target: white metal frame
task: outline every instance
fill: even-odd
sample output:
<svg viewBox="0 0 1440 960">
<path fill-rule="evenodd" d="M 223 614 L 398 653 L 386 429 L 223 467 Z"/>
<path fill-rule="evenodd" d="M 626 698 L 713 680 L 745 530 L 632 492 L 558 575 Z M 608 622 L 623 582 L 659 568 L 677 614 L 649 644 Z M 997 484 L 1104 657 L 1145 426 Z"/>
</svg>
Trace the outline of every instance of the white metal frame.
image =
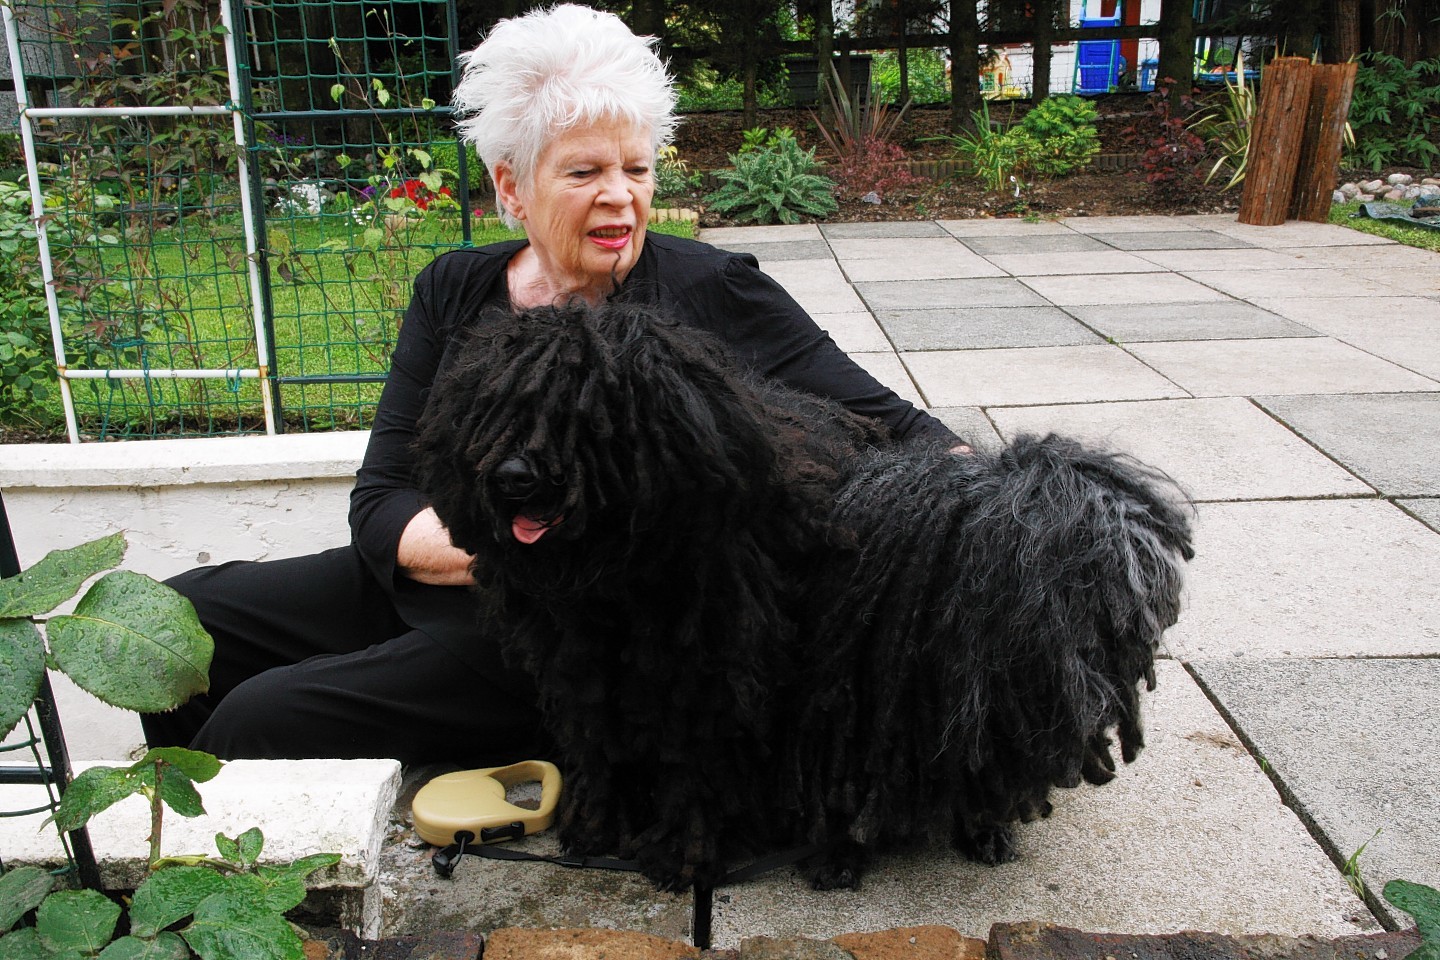
<svg viewBox="0 0 1440 960">
<path fill-rule="evenodd" d="M 85 379 L 259 379 L 267 435 L 276 433 L 276 420 L 269 379 L 272 375 L 269 343 L 265 330 L 263 300 L 254 217 L 256 209 L 248 167 L 235 27 L 230 2 L 220 3 L 222 24 L 226 28 L 225 45 L 230 102 L 222 106 L 181 106 L 86 108 L 35 108 L 29 104 L 17 24 L 10 3 L 0 2 L 0 17 L 3 21 L 18 107 L 20 131 L 24 153 L 57 369 L 69 440 L 73 443 L 81 442 L 69 381 Z M 126 369 L 70 370 L 64 344 L 51 253 L 41 218 L 45 212 L 38 171 L 32 122 L 37 119 L 112 116 L 193 116 L 230 114 L 235 137 L 249 289 L 251 295 L 257 366 L 249 368 L 217 369 Z"/>
</svg>

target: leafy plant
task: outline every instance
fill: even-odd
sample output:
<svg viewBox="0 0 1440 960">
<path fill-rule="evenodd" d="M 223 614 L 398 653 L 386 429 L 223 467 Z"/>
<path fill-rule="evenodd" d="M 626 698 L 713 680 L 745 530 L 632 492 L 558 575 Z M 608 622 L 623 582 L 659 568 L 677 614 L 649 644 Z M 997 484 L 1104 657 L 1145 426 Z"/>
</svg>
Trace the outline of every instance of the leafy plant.
<svg viewBox="0 0 1440 960">
<path fill-rule="evenodd" d="M 908 106 L 908 101 L 893 113 L 883 92 L 873 77 L 867 95 L 859 101 L 852 101 L 846 92 L 835 67 L 832 63 L 824 85 L 825 93 L 831 107 L 832 122 L 827 125 L 811 110 L 811 115 L 827 145 L 841 159 L 864 150 L 866 142 L 887 142 L 892 140 Z"/>
<path fill-rule="evenodd" d="M 33 244 L 36 238 L 29 193 L 17 183 L 0 181 L 0 289 L 5 293 L 0 299 L 0 422 L 14 424 L 49 419 L 44 404 L 56 375 L 44 286 Z"/>
<path fill-rule="evenodd" d="M 894 192 L 918 187 L 926 182 L 924 178 L 912 174 L 906 164 L 906 152 L 896 143 L 876 139 L 868 139 L 861 142 L 855 152 L 843 157 L 830 168 L 837 184 L 837 193 L 846 196 L 859 197 L 872 193 L 882 198 Z"/>
<path fill-rule="evenodd" d="M 678 149 L 671 144 L 659 150 L 655 167 L 655 197 L 660 198 L 674 198 L 683 197 L 692 189 L 698 186 L 701 180 L 700 175 L 689 172 L 688 163 L 679 156 Z"/>
<path fill-rule="evenodd" d="M 1096 124 L 1097 110 L 1092 101 L 1075 95 L 1056 95 L 1044 99 L 1024 115 L 1015 129 L 1031 141 L 1023 145 L 1029 149 L 1026 166 L 1040 176 L 1063 176 L 1088 165 L 1101 148 Z"/>
<path fill-rule="evenodd" d="M 38 867 L 13 868 L 0 879 L 0 957 L 46 960 L 104 955 L 108 960 L 183 960 L 191 951 L 205 960 L 303 960 L 302 943 L 283 915 L 303 901 L 307 876 L 339 861 L 337 854 L 319 854 L 285 865 L 258 865 L 264 841 L 259 829 L 215 838 L 218 857 L 161 855 L 164 808 L 189 818 L 205 812 L 195 784 L 213 779 L 222 765 L 209 753 L 162 747 L 126 767 L 91 767 L 78 776 L 64 793 L 52 819 L 58 830 L 74 831 L 117 802 L 138 793 L 150 802 L 150 873 L 130 901 L 128 934 L 115 938 L 123 907 L 96 890 L 52 890 L 56 879 Z M 131 571 L 113 571 L 96 580 L 67 616 L 51 613 L 96 574 L 120 563 L 126 546 L 122 534 L 117 534 L 70 549 L 52 552 L 23 573 L 0 582 L 0 728 L 7 732 L 24 716 L 39 689 L 47 666 L 65 673 L 84 690 L 115 706 L 149 713 L 171 709 L 206 688 L 213 644 L 188 601 L 167 586 Z M 35 925 L 12 929 L 33 909 Z"/>
<path fill-rule="evenodd" d="M 753 220 L 760 224 L 800 222 L 801 216 L 825 217 L 839 208 L 832 195 L 835 183 L 827 177 L 816 173 L 815 151 L 801 148 L 793 135 L 777 135 L 775 144 L 729 156 L 734 169 L 717 171 L 715 175 L 722 183 L 721 187 L 706 197 L 706 203 L 721 213 L 734 213 L 741 222 Z"/>
<path fill-rule="evenodd" d="M 1408 955 L 1411 960 L 1440 960 L 1440 891 L 1427 885 L 1396 879 L 1387 882 L 1382 891 L 1384 898 L 1393 906 L 1411 915 L 1422 938 L 1422 945 Z"/>
<path fill-rule="evenodd" d="M 1122 132 L 1126 137 L 1144 147 L 1141 164 L 1145 179 L 1154 193 L 1164 202 L 1185 202 L 1192 199 L 1203 185 L 1196 169 L 1206 154 L 1206 144 L 1190 129 L 1186 118 L 1195 114 L 1194 100 L 1187 96 L 1182 98 L 1180 115 L 1173 112 L 1169 100 L 1170 90 L 1175 81 L 1168 77 L 1161 80 L 1149 98 L 1150 114 Z"/>
<path fill-rule="evenodd" d="M 1440 153 L 1432 133 L 1440 116 L 1440 58 L 1420 60 L 1408 66 L 1400 58 L 1378 51 L 1363 54 L 1358 69 L 1348 118 L 1356 140 L 1351 160 L 1377 171 L 1387 166 L 1406 164 L 1432 169 Z"/>
<path fill-rule="evenodd" d="M 1226 75 L 1224 98 L 1190 121 L 1190 129 L 1208 143 L 1219 156 L 1204 178 L 1208 185 L 1224 170 L 1229 170 L 1230 176 L 1222 190 L 1229 190 L 1241 183 L 1246 175 L 1246 167 L 1257 104 L 1254 88 L 1246 83 L 1242 58 L 1232 80 Z"/>
<path fill-rule="evenodd" d="M 939 50 L 932 48 L 912 48 L 907 51 L 908 86 L 912 101 L 919 103 L 948 103 L 950 94 L 945 62 Z M 900 65 L 898 52 L 886 51 L 874 56 L 871 67 L 872 83 L 879 88 L 884 99 L 890 102 L 898 101 L 900 86 Z"/>
<path fill-rule="evenodd" d="M 1017 183 L 1037 145 L 1027 133 L 1001 129 L 990 118 L 988 102 L 982 101 L 981 110 L 972 112 L 971 129 L 935 139 L 950 144 L 954 158 L 990 190 L 999 191 L 1013 180 Z"/>
</svg>

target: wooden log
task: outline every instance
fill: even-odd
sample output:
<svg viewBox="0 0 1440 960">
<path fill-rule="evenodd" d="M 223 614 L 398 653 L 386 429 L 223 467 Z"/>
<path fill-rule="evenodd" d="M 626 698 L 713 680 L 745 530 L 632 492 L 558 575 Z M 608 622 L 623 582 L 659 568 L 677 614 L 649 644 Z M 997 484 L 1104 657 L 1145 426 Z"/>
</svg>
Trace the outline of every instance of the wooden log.
<svg viewBox="0 0 1440 960">
<path fill-rule="evenodd" d="M 1279 57 L 1265 67 L 1261 82 L 1260 102 L 1251 136 L 1247 167 L 1238 219 L 1242 223 L 1258 225 L 1277 225 L 1286 221 L 1298 169 L 1299 153 L 1309 101 L 1311 81 L 1311 64 L 1306 57 Z"/>
<path fill-rule="evenodd" d="M 1338 175 L 1345 127 L 1357 72 L 1357 63 L 1353 62 L 1313 66 L 1309 106 L 1301 145 L 1297 178 L 1290 210 L 1290 218 L 1312 222 L 1327 222 Z"/>
</svg>

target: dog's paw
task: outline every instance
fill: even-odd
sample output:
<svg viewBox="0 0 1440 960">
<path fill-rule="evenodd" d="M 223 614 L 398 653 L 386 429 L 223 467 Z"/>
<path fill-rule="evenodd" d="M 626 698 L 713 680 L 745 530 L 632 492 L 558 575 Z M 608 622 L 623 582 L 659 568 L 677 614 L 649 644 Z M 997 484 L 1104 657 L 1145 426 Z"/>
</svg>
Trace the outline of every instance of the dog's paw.
<svg viewBox="0 0 1440 960">
<path fill-rule="evenodd" d="M 952 842 L 959 852 L 971 860 L 989 865 L 997 865 L 1015 860 L 1018 855 L 1013 828 L 1006 824 L 958 824 Z"/>
<path fill-rule="evenodd" d="M 850 841 L 831 842 L 825 849 L 802 862 L 800 866 L 801 874 L 815 890 L 853 889 L 859 888 L 866 860 L 864 848 Z"/>
</svg>

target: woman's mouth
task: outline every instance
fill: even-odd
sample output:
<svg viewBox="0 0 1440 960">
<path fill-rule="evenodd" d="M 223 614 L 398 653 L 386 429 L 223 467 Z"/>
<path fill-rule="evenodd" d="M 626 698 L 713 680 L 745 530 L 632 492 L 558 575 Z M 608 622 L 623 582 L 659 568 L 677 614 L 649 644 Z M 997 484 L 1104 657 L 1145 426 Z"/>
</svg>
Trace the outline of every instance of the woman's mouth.
<svg viewBox="0 0 1440 960">
<path fill-rule="evenodd" d="M 623 226 L 603 227 L 590 231 L 587 235 L 592 242 L 608 250 L 618 250 L 624 248 L 628 243 L 632 232 L 631 228 Z"/>
</svg>

